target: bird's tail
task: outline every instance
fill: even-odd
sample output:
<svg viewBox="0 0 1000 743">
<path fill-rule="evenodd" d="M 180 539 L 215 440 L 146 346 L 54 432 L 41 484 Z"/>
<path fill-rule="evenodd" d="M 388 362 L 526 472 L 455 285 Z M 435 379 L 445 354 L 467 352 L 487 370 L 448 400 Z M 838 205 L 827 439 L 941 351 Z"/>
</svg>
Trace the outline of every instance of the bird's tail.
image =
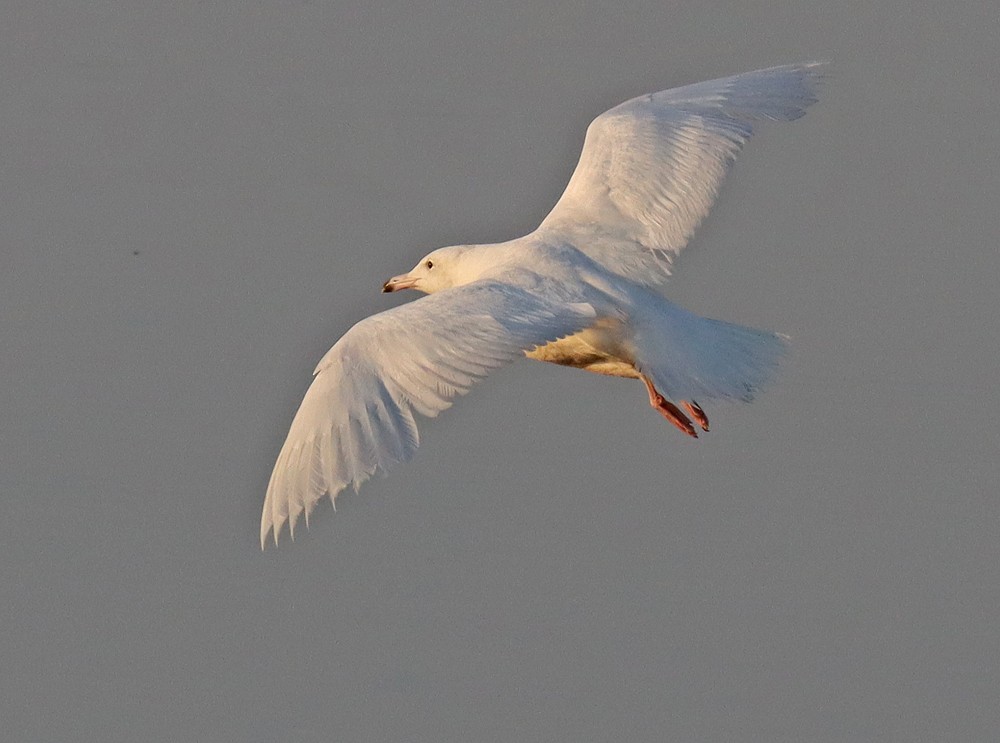
<svg viewBox="0 0 1000 743">
<path fill-rule="evenodd" d="M 787 336 L 698 316 L 670 303 L 665 303 L 655 314 L 639 323 L 636 335 L 636 365 L 640 372 L 649 377 L 663 394 L 672 399 L 693 399 L 730 398 L 749 402 L 773 374 L 787 347 Z"/>
</svg>

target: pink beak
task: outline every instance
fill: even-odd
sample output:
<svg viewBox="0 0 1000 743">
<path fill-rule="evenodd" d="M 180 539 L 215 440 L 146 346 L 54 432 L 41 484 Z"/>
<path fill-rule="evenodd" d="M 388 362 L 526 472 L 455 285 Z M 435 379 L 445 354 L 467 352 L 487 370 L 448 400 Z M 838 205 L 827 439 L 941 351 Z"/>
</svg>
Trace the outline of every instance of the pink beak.
<svg viewBox="0 0 1000 743">
<path fill-rule="evenodd" d="M 385 282 L 382 288 L 383 293 L 393 292 L 414 287 L 417 281 L 417 278 L 412 278 L 407 275 L 401 275 L 392 278 Z"/>
</svg>

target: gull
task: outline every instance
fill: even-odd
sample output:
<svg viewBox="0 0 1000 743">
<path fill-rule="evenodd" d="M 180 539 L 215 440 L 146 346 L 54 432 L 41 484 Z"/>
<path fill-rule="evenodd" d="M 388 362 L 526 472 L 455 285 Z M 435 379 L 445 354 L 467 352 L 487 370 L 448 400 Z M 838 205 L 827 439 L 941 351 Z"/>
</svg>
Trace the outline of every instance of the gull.
<svg viewBox="0 0 1000 743">
<path fill-rule="evenodd" d="M 588 127 L 580 159 L 561 198 L 534 232 L 503 243 L 444 247 L 427 254 L 410 271 L 385 281 L 383 292 L 413 289 L 429 295 L 364 319 L 352 327 L 320 361 L 275 464 L 266 493 L 260 529 L 261 548 L 271 533 L 276 544 L 286 522 L 291 538 L 300 515 L 306 519 L 324 494 L 333 501 L 339 492 L 412 457 L 419 443 L 416 416 L 435 417 L 488 372 L 523 357 L 641 381 L 653 408 L 688 437 L 709 430 L 708 417 L 697 400 L 730 399 L 749 402 L 775 369 L 785 345 L 786 336 L 698 316 L 669 301 L 662 292 L 674 259 L 707 214 L 730 165 L 761 120 L 797 120 L 814 101 L 823 63 L 811 62 L 769 68 L 640 96 L 602 113 Z"/>
</svg>

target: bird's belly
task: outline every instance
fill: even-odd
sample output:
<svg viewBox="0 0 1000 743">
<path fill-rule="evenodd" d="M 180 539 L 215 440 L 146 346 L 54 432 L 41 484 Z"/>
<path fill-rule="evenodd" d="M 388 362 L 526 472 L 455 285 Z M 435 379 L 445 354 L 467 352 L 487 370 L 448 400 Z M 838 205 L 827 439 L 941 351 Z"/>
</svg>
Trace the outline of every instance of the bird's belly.
<svg viewBox="0 0 1000 743">
<path fill-rule="evenodd" d="M 622 326 L 620 322 L 603 320 L 594 326 L 562 339 L 547 344 L 525 353 L 528 358 L 582 369 L 595 373 L 619 377 L 638 378 L 639 374 L 634 367 L 634 359 L 622 339 Z"/>
</svg>

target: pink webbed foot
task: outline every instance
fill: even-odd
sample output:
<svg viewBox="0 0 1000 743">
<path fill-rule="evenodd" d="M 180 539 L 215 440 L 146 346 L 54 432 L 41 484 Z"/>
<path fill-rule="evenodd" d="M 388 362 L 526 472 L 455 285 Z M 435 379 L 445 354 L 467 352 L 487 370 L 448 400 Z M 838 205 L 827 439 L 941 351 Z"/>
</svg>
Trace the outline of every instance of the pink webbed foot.
<svg viewBox="0 0 1000 743">
<path fill-rule="evenodd" d="M 646 377 L 642 377 L 647 389 L 651 406 L 656 410 L 667 420 L 680 430 L 694 439 L 699 437 L 690 419 L 675 405 L 660 394 Z"/>
<path fill-rule="evenodd" d="M 689 416 L 695 420 L 704 432 L 709 432 L 709 421 L 706 414 L 696 401 L 692 400 L 690 401 L 682 401 L 682 405 L 687 412 Z"/>
</svg>

